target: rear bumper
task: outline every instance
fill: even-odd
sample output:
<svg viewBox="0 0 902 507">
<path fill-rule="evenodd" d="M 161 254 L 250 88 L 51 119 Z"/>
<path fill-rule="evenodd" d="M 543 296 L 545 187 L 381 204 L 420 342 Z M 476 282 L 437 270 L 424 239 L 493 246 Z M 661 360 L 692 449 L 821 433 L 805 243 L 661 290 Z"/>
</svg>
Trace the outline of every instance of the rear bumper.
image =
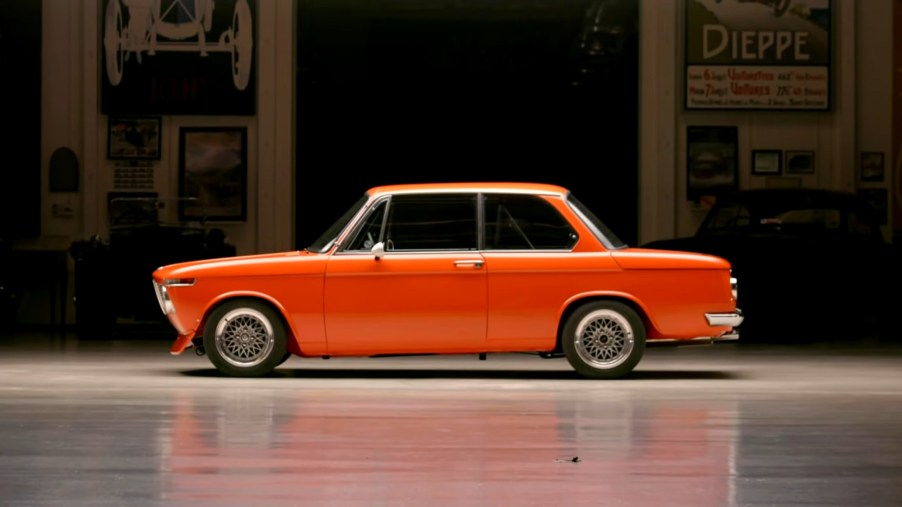
<svg viewBox="0 0 902 507">
<path fill-rule="evenodd" d="M 737 309 L 734 313 L 706 313 L 705 316 L 709 325 L 712 326 L 726 326 L 734 328 L 738 327 L 742 322 L 744 318 L 741 310 Z"/>
</svg>

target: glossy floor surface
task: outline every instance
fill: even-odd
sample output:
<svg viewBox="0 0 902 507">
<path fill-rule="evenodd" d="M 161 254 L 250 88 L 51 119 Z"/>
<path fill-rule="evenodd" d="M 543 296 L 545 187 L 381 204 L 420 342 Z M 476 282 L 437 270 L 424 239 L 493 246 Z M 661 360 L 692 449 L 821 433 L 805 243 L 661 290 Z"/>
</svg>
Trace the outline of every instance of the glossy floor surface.
<svg viewBox="0 0 902 507">
<path fill-rule="evenodd" d="M 728 344 L 677 349 L 650 349 L 633 375 L 618 381 L 593 381 L 576 378 L 564 359 L 545 360 L 529 355 L 490 355 L 485 362 L 471 356 L 320 360 L 292 358 L 269 378 L 237 379 L 218 376 L 205 357 L 168 355 L 169 340 L 153 339 L 99 341 L 34 334 L 0 336 L 0 506 L 154 506 L 158 505 L 511 506 L 902 506 L 902 348 L 884 342 L 771 346 Z"/>
</svg>

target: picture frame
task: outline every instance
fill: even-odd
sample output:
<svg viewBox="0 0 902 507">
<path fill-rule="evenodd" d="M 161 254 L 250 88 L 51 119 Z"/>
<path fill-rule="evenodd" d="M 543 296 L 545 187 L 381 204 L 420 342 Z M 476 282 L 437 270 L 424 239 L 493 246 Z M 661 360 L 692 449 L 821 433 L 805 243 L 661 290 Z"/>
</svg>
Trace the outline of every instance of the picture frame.
<svg viewBox="0 0 902 507">
<path fill-rule="evenodd" d="M 179 219 L 183 221 L 246 221 L 247 214 L 247 127 L 181 127 L 179 131 Z"/>
<path fill-rule="evenodd" d="M 885 175 L 885 158 L 883 152 L 861 152 L 860 159 L 859 178 L 861 182 L 883 182 Z"/>
<path fill-rule="evenodd" d="M 688 126 L 686 133 L 687 179 L 687 199 L 698 203 L 703 196 L 716 196 L 738 189 L 738 126 Z"/>
<path fill-rule="evenodd" d="M 136 159 L 159 160 L 161 156 L 161 138 L 162 118 L 158 116 L 108 116 L 108 147 L 107 158 L 112 159 Z"/>
<path fill-rule="evenodd" d="M 257 0 L 229 0 L 178 2 L 171 0 L 161 2 L 110 0 L 99 0 L 98 5 L 98 40 L 105 41 L 97 55 L 100 71 L 99 94 L 101 113 L 106 114 L 222 116 L 231 115 L 252 116 L 256 114 L 258 36 L 254 26 L 257 22 Z"/>
<path fill-rule="evenodd" d="M 788 150 L 785 152 L 784 171 L 787 174 L 813 174 L 815 171 L 815 152 L 810 150 Z"/>
<path fill-rule="evenodd" d="M 780 175 L 782 171 L 782 150 L 752 150 L 752 175 L 767 175 L 769 176 Z"/>
</svg>

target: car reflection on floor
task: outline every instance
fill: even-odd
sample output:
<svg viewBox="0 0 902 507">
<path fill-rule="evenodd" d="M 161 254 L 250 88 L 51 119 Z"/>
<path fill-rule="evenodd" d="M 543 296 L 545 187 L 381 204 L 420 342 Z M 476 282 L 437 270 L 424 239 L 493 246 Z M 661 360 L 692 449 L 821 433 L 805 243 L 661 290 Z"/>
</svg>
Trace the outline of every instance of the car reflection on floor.
<svg viewBox="0 0 902 507">
<path fill-rule="evenodd" d="M 732 504 L 732 472 L 736 438 L 736 402 L 709 402 L 646 405 L 614 395 L 591 401 L 553 393 L 443 392 L 438 395 L 417 390 L 393 390 L 389 399 L 345 390 L 317 390 L 271 395 L 239 390 L 208 395 L 188 394 L 174 399 L 170 425 L 159 430 L 157 439 L 164 472 L 164 500 L 180 502 L 215 499 L 250 503 L 301 497 L 312 504 L 368 504 L 375 494 L 386 506 L 427 502 L 494 505 L 531 498 L 535 505 L 554 505 L 561 498 L 560 484 L 568 484 L 566 496 L 573 505 L 589 505 L 601 497 L 609 505 L 651 505 L 660 501 L 660 489 L 623 487 L 635 477 L 649 476 L 672 484 L 668 504 L 719 507 Z M 267 489 L 264 484 L 280 484 L 278 489 Z M 211 403 L 222 409 L 210 412 Z"/>
</svg>

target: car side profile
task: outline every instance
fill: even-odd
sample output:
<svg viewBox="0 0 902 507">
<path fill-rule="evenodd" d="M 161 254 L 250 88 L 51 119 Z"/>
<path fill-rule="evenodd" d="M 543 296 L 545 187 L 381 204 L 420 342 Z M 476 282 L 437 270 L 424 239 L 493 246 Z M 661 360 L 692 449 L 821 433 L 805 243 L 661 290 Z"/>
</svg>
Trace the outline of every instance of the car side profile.
<svg viewBox="0 0 902 507">
<path fill-rule="evenodd" d="M 736 307 L 737 283 L 726 260 L 706 254 L 633 248 L 624 243 L 566 188 L 544 183 L 482 183 L 397 184 L 370 189 L 306 250 L 184 262 L 161 267 L 152 274 L 158 303 L 179 335 L 170 350 L 175 355 L 191 348 L 206 354 L 218 371 L 231 376 L 259 376 L 268 374 L 293 355 L 305 358 L 429 354 L 474 354 L 484 359 L 489 353 L 530 352 L 544 358 L 563 357 L 583 377 L 607 379 L 625 376 L 637 366 L 647 345 L 736 340 L 743 313 Z"/>
</svg>

